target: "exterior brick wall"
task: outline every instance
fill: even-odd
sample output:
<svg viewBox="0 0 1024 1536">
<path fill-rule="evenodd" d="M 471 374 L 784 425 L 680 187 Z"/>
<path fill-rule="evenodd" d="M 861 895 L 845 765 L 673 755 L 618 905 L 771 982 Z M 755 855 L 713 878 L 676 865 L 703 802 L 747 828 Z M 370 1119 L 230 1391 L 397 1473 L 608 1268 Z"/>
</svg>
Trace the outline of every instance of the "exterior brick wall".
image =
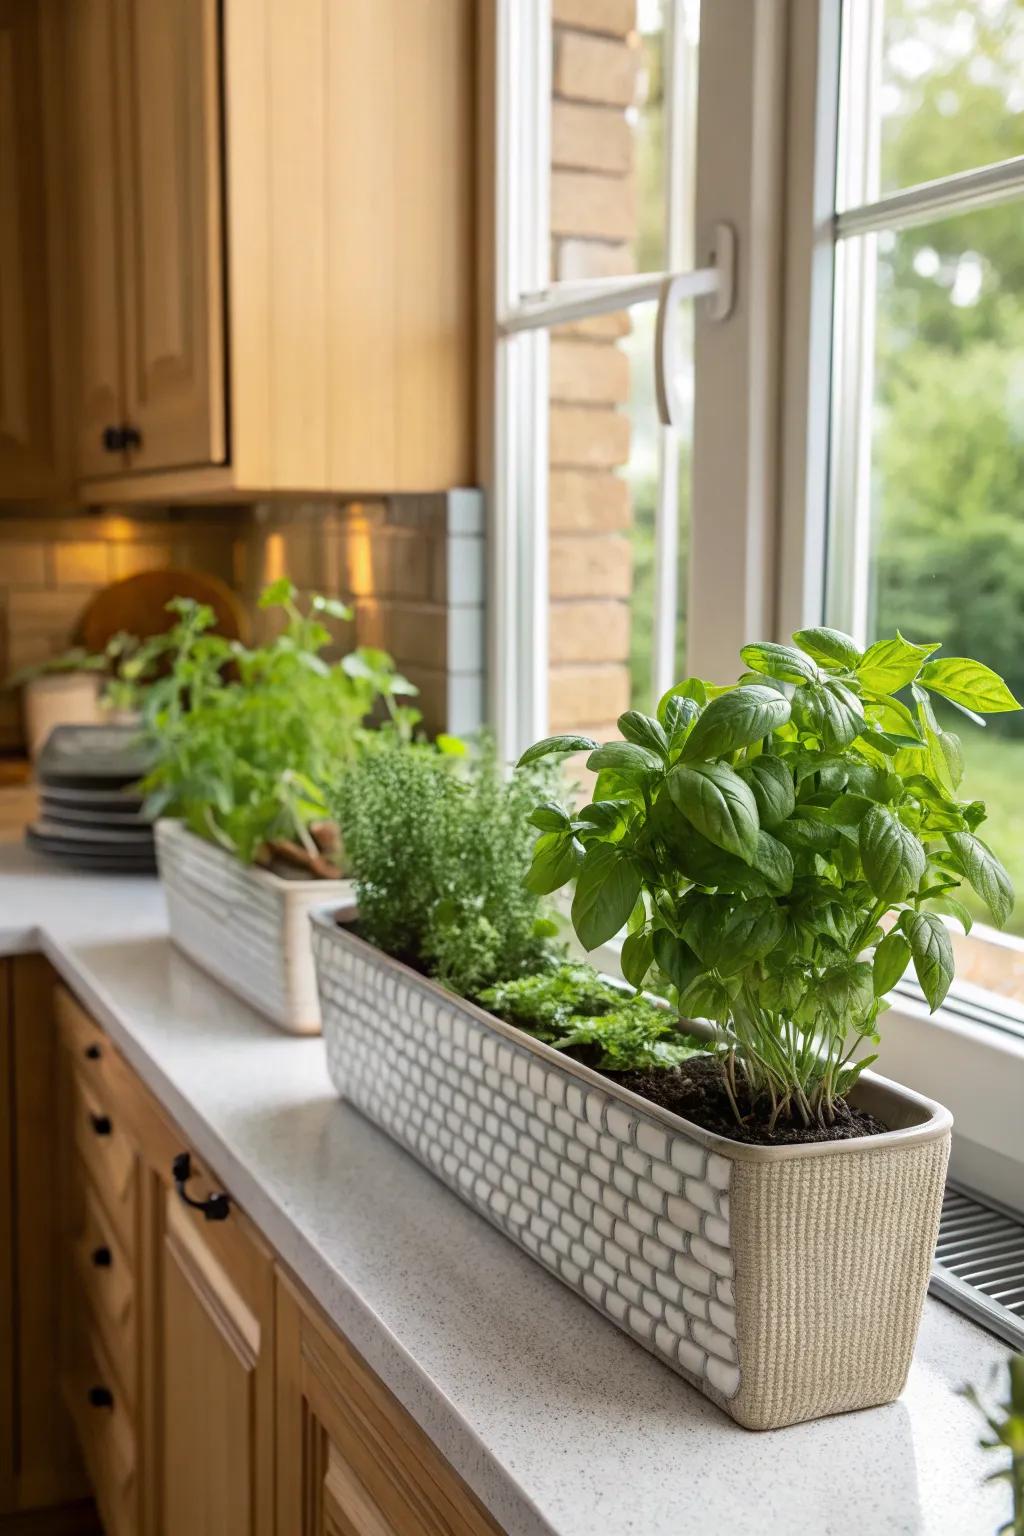
<svg viewBox="0 0 1024 1536">
<path fill-rule="evenodd" d="M 550 374 L 550 653 L 549 710 L 551 731 L 579 729 L 603 738 L 614 732 L 615 717 L 629 706 L 630 598 L 632 583 L 629 535 L 631 512 L 628 488 L 620 473 L 630 452 L 629 360 L 617 344 L 630 328 L 627 314 L 597 317 L 557 329 L 552 335 Z M 626 114 L 637 89 L 638 52 L 634 42 L 635 0 L 554 0 L 551 224 L 553 277 L 562 281 L 632 273 L 637 222 L 633 130 Z"/>
<path fill-rule="evenodd" d="M 355 608 L 353 623 L 336 626 L 338 651 L 361 642 L 386 649 L 421 691 L 420 703 L 428 729 L 464 732 L 482 724 L 484 705 L 484 553 L 481 497 L 474 491 L 455 491 L 446 495 L 404 496 L 370 501 L 267 504 L 207 510 L 178 508 L 139 513 L 110 508 L 94 514 L 4 511 L 0 516 L 0 682 L 16 670 L 67 650 L 88 600 L 107 583 L 141 571 L 172 566 L 199 569 L 225 580 L 243 599 L 258 638 L 272 617 L 257 608 L 257 595 L 266 581 L 287 573 L 301 590 L 341 596 Z M 18 753 L 23 746 L 19 698 L 0 686 L 0 753 Z"/>
</svg>

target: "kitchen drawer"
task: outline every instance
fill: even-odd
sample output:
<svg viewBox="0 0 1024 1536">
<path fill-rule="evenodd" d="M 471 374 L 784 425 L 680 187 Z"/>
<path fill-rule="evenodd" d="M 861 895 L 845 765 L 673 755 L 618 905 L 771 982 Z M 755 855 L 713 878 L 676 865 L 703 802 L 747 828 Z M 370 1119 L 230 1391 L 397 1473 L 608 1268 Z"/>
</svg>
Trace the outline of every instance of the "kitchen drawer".
<svg viewBox="0 0 1024 1536">
<path fill-rule="evenodd" d="M 138 1485 L 136 1473 L 136 1436 L 131 1412 L 120 1390 L 100 1340 L 89 1327 L 84 1315 L 74 1336 L 71 1359 L 62 1379 L 63 1397 L 72 1418 L 107 1536 L 138 1536 Z"/>
<path fill-rule="evenodd" d="M 134 1262 L 137 1189 L 137 1161 L 135 1147 L 116 1110 L 93 1084 L 85 1082 L 76 1070 L 71 1075 L 70 1111 L 73 1121 L 74 1143 L 81 1166 L 99 1195 L 129 1261 Z"/>
<path fill-rule="evenodd" d="M 72 1248 L 80 1305 L 101 1337 L 119 1385 L 130 1404 L 135 1402 L 137 1393 L 137 1362 L 136 1349 L 138 1334 L 136 1281 L 130 1263 L 113 1224 L 97 1194 L 84 1175 L 80 1174 L 76 1201 L 77 1213 Z"/>
<path fill-rule="evenodd" d="M 54 1007 L 62 1042 L 83 1081 L 88 1083 L 111 1104 L 116 1104 L 124 1094 L 129 1081 L 128 1070 L 107 1037 L 68 990 L 59 983 L 54 990 Z"/>
</svg>

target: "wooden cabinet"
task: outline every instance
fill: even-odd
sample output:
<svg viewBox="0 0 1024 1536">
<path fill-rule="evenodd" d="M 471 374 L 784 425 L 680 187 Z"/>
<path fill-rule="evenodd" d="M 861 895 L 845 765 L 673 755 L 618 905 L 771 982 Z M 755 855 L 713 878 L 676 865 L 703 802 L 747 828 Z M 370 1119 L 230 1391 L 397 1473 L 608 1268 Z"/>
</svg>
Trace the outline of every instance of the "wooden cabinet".
<svg viewBox="0 0 1024 1536">
<path fill-rule="evenodd" d="M 0 496 L 34 498 L 66 494 L 69 485 L 64 384 L 64 285 L 61 261 L 63 89 L 57 0 L 0 0 Z"/>
<path fill-rule="evenodd" d="M 55 1506 L 49 1531 L 95 1532 L 92 1503 L 75 1502 L 91 1485 L 107 1536 L 500 1536 L 500 1530 L 428 1438 L 280 1265 L 263 1236 L 229 1195 L 210 1207 L 210 1195 L 225 1193 L 89 1014 L 37 957 L 0 964 L 0 1091 L 13 1110 L 6 1123 L 12 1145 L 0 1147 L 0 1529 L 6 1512 Z M 18 1335 L 3 1331 L 14 1298 L 31 1296 Z M 18 1356 L 32 1375 L 18 1392 L 13 1366 Z M 34 1212 L 30 1222 L 18 1222 L 22 1206 Z M 89 1473 L 86 1483 L 70 1429 Z M 22 1090 L 12 1094 L 15 1067 Z"/>
<path fill-rule="evenodd" d="M 473 482 L 474 159 L 474 0 L 219 0 L 76 0 L 68 8 L 72 294 L 76 341 L 74 417 L 80 495 L 86 500 L 231 499 L 263 493 L 428 490 Z"/>
<path fill-rule="evenodd" d="M 166 1201 L 161 1272 L 159 1401 L 162 1507 L 161 1532 L 166 1536 L 190 1536 L 204 1529 L 225 1536 L 273 1536 L 273 1457 L 273 1265 L 269 1251 L 236 1207 L 223 1222 L 208 1222 L 170 1190 Z"/>
<path fill-rule="evenodd" d="M 60 1401 L 55 1343 L 60 1315 L 60 1256 L 55 1191 L 58 1181 L 57 1149 L 53 1133 L 57 1067 L 51 974 L 45 960 L 34 955 L 0 960 L 0 1528 L 7 1517 L 86 1499 L 88 1487 L 68 1417 Z M 81 1507 L 81 1529 L 96 1529 L 90 1506 Z"/>
<path fill-rule="evenodd" d="M 277 1297 L 278 1397 L 277 1443 L 278 1475 L 277 1530 L 294 1536 L 500 1536 L 500 1530 L 426 1436 L 348 1344 L 284 1276 L 279 1277 Z"/>
</svg>

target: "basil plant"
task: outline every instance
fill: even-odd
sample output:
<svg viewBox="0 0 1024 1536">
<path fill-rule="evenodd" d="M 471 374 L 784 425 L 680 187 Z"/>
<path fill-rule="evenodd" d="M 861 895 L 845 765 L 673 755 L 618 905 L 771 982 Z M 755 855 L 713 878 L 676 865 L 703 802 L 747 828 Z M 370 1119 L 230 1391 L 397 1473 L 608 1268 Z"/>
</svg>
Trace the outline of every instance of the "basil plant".
<svg viewBox="0 0 1024 1536">
<path fill-rule="evenodd" d="M 520 761 L 586 750 L 597 777 L 592 802 L 575 811 L 545 802 L 530 817 L 538 831 L 528 883 L 541 894 L 575 881 L 571 921 L 584 948 L 592 950 L 626 928 L 621 968 L 633 987 L 661 984 L 684 1014 L 714 1024 L 734 1113 L 824 1127 L 874 1055 L 863 1053 L 888 993 L 911 963 L 932 1011 L 944 1000 L 955 964 L 946 919 L 951 916 L 969 931 L 971 915 L 955 894 L 966 880 L 1002 927 L 1010 916 L 1015 895 L 1007 872 L 977 832 L 986 815 L 982 802 L 960 800 L 961 740 L 939 724 L 932 701 L 941 697 L 973 717 L 1020 707 L 1000 677 L 979 662 L 961 658 L 930 659 L 937 644 L 913 645 L 898 634 L 863 651 L 847 634 L 819 627 L 795 633 L 793 646 L 757 642 L 740 652 L 748 671 L 730 688 L 688 678 L 661 698 L 655 718 L 631 709 L 617 721 L 623 739 L 601 745 L 583 736 L 554 736 L 531 747 Z"/>
</svg>

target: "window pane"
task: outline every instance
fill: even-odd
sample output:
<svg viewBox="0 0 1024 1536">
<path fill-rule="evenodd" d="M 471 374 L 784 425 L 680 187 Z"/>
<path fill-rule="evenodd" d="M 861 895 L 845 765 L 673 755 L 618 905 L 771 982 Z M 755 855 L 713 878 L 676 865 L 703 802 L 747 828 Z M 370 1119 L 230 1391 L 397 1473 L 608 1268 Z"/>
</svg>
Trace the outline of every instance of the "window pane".
<svg viewBox="0 0 1024 1536">
<path fill-rule="evenodd" d="M 830 569 L 834 619 L 875 639 L 896 630 L 917 641 L 942 641 L 944 654 L 975 656 L 1006 677 L 1016 696 L 1024 698 L 1024 253 L 1019 236 L 1024 205 L 1014 202 L 926 226 L 842 243 L 839 256 L 834 520 Z M 967 768 L 959 794 L 987 802 L 990 821 L 982 829 L 1024 893 L 1024 715 L 991 716 L 983 730 L 950 707 L 941 722 L 962 739 Z M 997 949 L 968 940 L 961 974 L 1024 1000 L 1024 967 L 1020 945 Z M 1013 932 L 1024 935 L 1024 900 L 1010 923 Z M 968 905 L 986 922 L 985 909 L 969 894 Z"/>
<path fill-rule="evenodd" d="M 1024 154 L 1024 0 L 847 0 L 844 9 L 844 176 L 840 178 L 840 207 L 847 207 L 913 185 Z"/>
</svg>

